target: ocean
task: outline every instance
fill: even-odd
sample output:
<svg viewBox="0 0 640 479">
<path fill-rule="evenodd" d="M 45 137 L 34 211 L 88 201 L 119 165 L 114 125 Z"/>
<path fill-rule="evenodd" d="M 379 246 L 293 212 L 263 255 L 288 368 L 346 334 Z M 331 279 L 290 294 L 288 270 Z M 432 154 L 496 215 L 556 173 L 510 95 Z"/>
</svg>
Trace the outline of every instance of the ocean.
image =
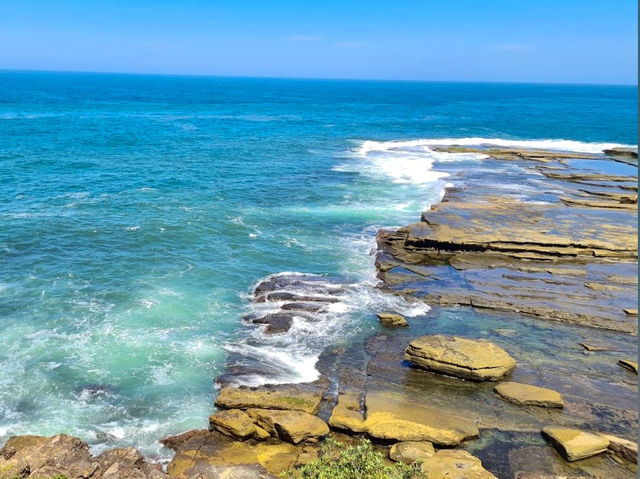
<svg viewBox="0 0 640 479">
<path fill-rule="evenodd" d="M 376 330 L 375 312 L 389 308 L 417 318 L 428 311 L 428 305 L 412 304 L 377 291 L 373 253 L 376 230 L 418 222 L 421 212 L 440 200 L 453 175 L 482 164 L 482 155 L 443 153 L 433 147 L 442 144 L 517 146 L 590 152 L 613 146 L 638 144 L 637 86 L 605 86 L 303 80 L 19 72 L 0 72 L 0 442 L 12 435 L 68 433 L 88 441 L 96 451 L 119 445 L 135 445 L 151 458 L 162 460 L 170 454 L 156 441 L 165 435 L 206 426 L 216 389 L 214 379 L 224 371 L 228 355 L 242 355 L 265 367 L 244 379 L 247 384 L 308 381 L 317 378 L 315 363 L 324 348 Z M 284 272 L 316 274 L 349 285 L 347 294 L 319 321 L 297 322 L 289 333 L 269 337 L 242 321 L 253 286 L 263 278 Z"/>
</svg>

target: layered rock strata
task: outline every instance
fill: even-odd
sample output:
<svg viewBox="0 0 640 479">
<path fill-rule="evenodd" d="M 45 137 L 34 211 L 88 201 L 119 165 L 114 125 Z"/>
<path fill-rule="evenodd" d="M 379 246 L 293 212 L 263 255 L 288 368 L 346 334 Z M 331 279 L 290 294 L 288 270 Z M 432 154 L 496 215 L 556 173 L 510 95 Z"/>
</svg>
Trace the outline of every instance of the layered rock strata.
<svg viewBox="0 0 640 479">
<path fill-rule="evenodd" d="M 545 318 L 637 334 L 637 316 L 629 313 L 637 311 L 637 220 L 637 174 L 628 176 L 590 172 L 570 166 L 572 161 L 608 162 L 604 155 L 566 154 L 546 151 L 478 149 L 448 147 L 445 151 L 482 152 L 490 157 L 485 161 L 486 168 L 471 169 L 451 178 L 458 186 L 448 189 L 442 202 L 423 214 L 420 222 L 392 231 L 379 231 L 377 264 L 379 275 L 388 289 L 400 294 L 418 296 L 430 304 L 473 306 L 479 308 L 525 313 Z M 518 169 L 498 169 L 505 162 L 517 162 Z M 491 167 L 501 178 L 490 177 Z"/>
<path fill-rule="evenodd" d="M 486 380 L 497 381 L 515 369 L 516 362 L 508 353 L 498 346 L 486 340 L 471 339 L 438 335 L 430 335 L 418 338 L 412 341 L 405 351 L 405 359 L 417 366 L 428 370 L 468 379 L 481 381 Z"/>
</svg>

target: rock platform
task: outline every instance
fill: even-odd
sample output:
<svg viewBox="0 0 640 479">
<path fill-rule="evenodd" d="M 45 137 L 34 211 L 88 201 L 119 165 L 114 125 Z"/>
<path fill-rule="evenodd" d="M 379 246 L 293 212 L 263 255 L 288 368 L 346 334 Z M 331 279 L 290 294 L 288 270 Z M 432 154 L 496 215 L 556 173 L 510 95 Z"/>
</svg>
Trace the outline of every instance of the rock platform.
<svg viewBox="0 0 640 479">
<path fill-rule="evenodd" d="M 424 213 L 419 222 L 396 230 L 379 232 L 377 266 L 379 275 L 388 289 L 399 294 L 418 297 L 430 304 L 471 306 L 476 308 L 523 313 L 554 320 L 637 334 L 637 175 L 624 176 L 593 172 L 571 166 L 574 160 L 597 162 L 610 161 L 605 156 L 515 149 L 443 147 L 441 151 L 482 153 L 488 156 L 484 163 L 486 167 L 452 174 L 452 186 L 446 191 L 443 201 Z M 505 168 L 513 163 L 517 163 L 517 168 Z"/>
</svg>

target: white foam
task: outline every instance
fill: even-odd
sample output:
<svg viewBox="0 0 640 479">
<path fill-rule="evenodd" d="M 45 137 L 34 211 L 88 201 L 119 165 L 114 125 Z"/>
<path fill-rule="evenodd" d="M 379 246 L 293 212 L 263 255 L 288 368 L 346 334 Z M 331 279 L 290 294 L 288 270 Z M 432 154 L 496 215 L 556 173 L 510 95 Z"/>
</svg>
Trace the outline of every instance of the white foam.
<svg viewBox="0 0 640 479">
<path fill-rule="evenodd" d="M 355 172 L 378 179 L 390 179 L 393 183 L 404 184 L 423 184 L 434 183 L 442 178 L 449 177 L 448 173 L 432 170 L 433 164 L 438 158 L 436 153 L 429 150 L 419 151 L 414 151 L 387 149 L 372 149 L 362 147 L 354 151 L 356 160 L 333 167 L 333 171 Z"/>
<path fill-rule="evenodd" d="M 604 149 L 619 148 L 635 148 L 637 145 L 628 145 L 616 143 L 608 143 L 584 142 L 572 140 L 558 139 L 524 140 L 517 140 L 493 138 L 470 137 L 464 138 L 422 139 L 400 141 L 378 141 L 368 140 L 363 142 L 358 150 L 361 155 L 376 151 L 391 151 L 399 149 L 418 148 L 428 148 L 434 146 L 449 146 L 453 145 L 466 146 L 495 146 L 517 148 L 525 148 L 586 153 L 601 153 Z"/>
<path fill-rule="evenodd" d="M 277 292 L 286 292 L 307 297 L 333 297 L 337 302 L 328 303 L 318 312 L 302 311 L 294 316 L 290 329 L 286 333 L 266 335 L 263 328 L 257 326 L 249 335 L 225 345 L 226 350 L 243 358 L 240 363 L 257 364 L 264 373 L 252 372 L 234 377 L 234 382 L 252 386 L 268 383 L 296 383 L 313 381 L 320 376 L 315 364 L 326 347 L 342 342 L 346 337 L 356 334 L 363 328 L 373 328 L 377 323 L 371 311 L 392 310 L 410 317 L 424 315 L 430 307 L 422 302 L 411 303 L 400 297 L 384 293 L 374 287 L 376 283 L 365 280 L 351 283 L 339 283 L 319 275 L 299 273 L 279 273 L 266 277 L 266 281 L 283 276 L 296 277 L 295 282 L 284 284 Z M 280 307 L 287 301 L 250 302 L 249 312 L 260 315 L 282 311 Z M 362 322 L 363 316 L 369 318 L 371 322 Z"/>
</svg>

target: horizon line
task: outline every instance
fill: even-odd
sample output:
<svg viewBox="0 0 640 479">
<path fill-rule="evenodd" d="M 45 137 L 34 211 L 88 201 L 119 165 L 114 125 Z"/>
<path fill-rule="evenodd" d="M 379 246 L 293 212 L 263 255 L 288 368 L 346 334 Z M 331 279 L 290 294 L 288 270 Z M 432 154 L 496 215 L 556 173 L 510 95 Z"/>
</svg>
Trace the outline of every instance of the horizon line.
<svg viewBox="0 0 640 479">
<path fill-rule="evenodd" d="M 169 77 L 207 78 L 228 79 L 253 79 L 329 81 L 377 82 L 420 83 L 468 83 L 544 85 L 554 86 L 605 86 L 638 87 L 638 83 L 606 83 L 584 82 L 534 81 L 476 80 L 436 80 L 414 79 L 370 78 L 328 77 L 281 76 L 259 75 L 236 75 L 188 73 L 133 72 L 115 71 L 73 70 L 20 69 L 0 68 L 0 73 L 38 73 L 71 74 L 118 75 Z"/>
</svg>

